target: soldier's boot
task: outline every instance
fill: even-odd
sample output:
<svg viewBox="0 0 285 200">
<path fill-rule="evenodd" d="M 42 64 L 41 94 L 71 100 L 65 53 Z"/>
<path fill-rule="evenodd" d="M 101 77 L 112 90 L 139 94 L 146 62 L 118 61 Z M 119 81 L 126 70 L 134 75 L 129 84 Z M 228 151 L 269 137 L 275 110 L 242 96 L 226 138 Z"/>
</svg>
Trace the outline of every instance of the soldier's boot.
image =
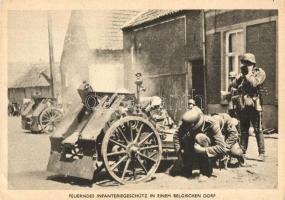
<svg viewBox="0 0 285 200">
<path fill-rule="evenodd" d="M 239 163 L 239 166 L 244 167 L 246 166 L 246 163 L 245 156 L 243 155 L 239 156 L 238 155 L 237 159 Z"/>
<path fill-rule="evenodd" d="M 265 162 L 265 156 L 262 152 L 260 155 L 259 153 L 258 159 L 259 161 L 264 162 Z"/>
<path fill-rule="evenodd" d="M 210 177 L 212 175 L 213 171 L 212 161 L 211 159 L 206 156 L 208 155 L 201 155 L 199 156 L 199 160 L 200 174 L 208 177 Z"/>
</svg>

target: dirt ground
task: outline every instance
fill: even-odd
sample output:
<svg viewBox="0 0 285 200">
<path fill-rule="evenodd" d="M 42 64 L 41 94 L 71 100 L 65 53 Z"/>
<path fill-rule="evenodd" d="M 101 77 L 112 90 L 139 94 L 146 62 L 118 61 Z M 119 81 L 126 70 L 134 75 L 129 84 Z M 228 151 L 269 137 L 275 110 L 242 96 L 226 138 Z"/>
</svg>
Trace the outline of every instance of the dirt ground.
<svg viewBox="0 0 285 200">
<path fill-rule="evenodd" d="M 80 179 L 59 176 L 45 171 L 49 156 L 50 147 L 49 136 L 45 134 L 33 134 L 21 129 L 21 123 L 20 118 L 10 117 L 8 123 L 8 143 L 9 147 L 8 152 L 8 175 L 9 189 L 28 189 L 32 190 L 37 189 L 91 189 L 120 189 L 173 189 L 174 185 L 176 189 L 213 189 L 217 188 L 230 189 L 272 189 L 277 187 L 278 173 L 277 175 L 278 167 L 277 152 L 278 134 L 274 134 L 266 137 L 265 141 L 266 149 L 266 162 L 259 162 L 255 160 L 257 156 L 257 147 L 255 137 L 250 137 L 250 141 L 247 156 L 247 161 L 248 165 L 246 167 L 232 168 L 225 170 L 214 169 L 214 176 L 206 181 L 202 181 L 197 177 L 189 179 L 182 177 L 172 177 L 164 172 L 156 173 L 152 180 L 147 182 L 130 185 L 118 185 L 108 179 L 105 173 L 100 174 L 91 182 Z"/>
</svg>

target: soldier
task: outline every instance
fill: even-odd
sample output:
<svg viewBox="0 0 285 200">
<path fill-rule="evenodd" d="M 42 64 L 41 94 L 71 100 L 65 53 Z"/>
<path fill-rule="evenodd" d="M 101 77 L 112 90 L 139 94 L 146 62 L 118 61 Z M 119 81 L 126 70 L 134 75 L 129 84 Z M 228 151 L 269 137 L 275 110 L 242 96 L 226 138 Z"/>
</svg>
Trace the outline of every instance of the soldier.
<svg viewBox="0 0 285 200">
<path fill-rule="evenodd" d="M 212 114 L 213 119 L 219 124 L 221 130 L 223 135 L 224 135 L 225 139 L 226 146 L 227 150 L 228 151 L 230 156 L 233 156 L 237 158 L 239 162 L 240 166 L 245 166 L 245 161 L 242 149 L 240 146 L 239 141 L 240 135 L 237 129 L 238 122 L 235 118 L 229 117 L 231 116 L 226 113 L 216 113 Z"/>
<path fill-rule="evenodd" d="M 240 109 L 239 116 L 241 132 L 241 145 L 245 154 L 248 146 L 249 131 L 250 123 L 253 125 L 256 137 L 258 148 L 259 155 L 258 158 L 261 161 L 265 161 L 264 155 L 265 151 L 264 138 L 262 128 L 262 121 L 261 117 L 262 111 L 261 101 L 262 101 L 260 91 L 266 77 L 266 74 L 263 69 L 257 67 L 255 57 L 252 53 L 247 53 L 242 56 L 241 62 L 241 73 L 233 80 L 232 86 L 240 91 Z"/>
<path fill-rule="evenodd" d="M 202 113 L 203 113 L 200 108 L 196 105 L 196 103 L 194 99 L 189 99 L 188 104 L 188 110 L 195 109 L 199 112 Z"/>
<path fill-rule="evenodd" d="M 177 131 L 174 136 L 174 147 L 177 153 L 178 153 L 178 157 L 182 157 L 185 172 L 187 172 L 186 176 L 191 176 L 194 162 L 194 158 L 198 159 L 200 174 L 209 177 L 211 176 L 213 171 L 212 162 L 212 158 L 216 158 L 220 156 L 224 156 L 226 153 L 226 145 L 224 141 L 224 137 L 221 132 L 219 125 L 209 116 L 205 116 L 196 109 L 192 109 L 183 114 L 182 123 Z"/>
<path fill-rule="evenodd" d="M 155 126 L 158 130 L 158 131 L 162 131 L 166 128 L 167 129 L 171 128 L 170 129 L 174 127 L 174 122 L 169 115 L 167 111 L 162 105 L 162 100 L 160 97 L 156 96 L 151 96 L 153 97 L 146 98 L 142 98 L 141 105 L 142 103 L 142 108 L 149 118 L 149 119 Z"/>
</svg>

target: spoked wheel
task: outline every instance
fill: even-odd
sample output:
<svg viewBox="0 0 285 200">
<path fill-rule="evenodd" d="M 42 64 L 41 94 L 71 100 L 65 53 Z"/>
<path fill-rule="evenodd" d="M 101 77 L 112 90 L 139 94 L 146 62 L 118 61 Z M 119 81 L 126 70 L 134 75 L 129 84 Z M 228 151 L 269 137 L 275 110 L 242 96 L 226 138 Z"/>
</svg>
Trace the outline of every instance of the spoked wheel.
<svg viewBox="0 0 285 200">
<path fill-rule="evenodd" d="M 117 121 L 107 130 L 103 140 L 101 153 L 102 153 L 104 163 L 107 171 L 115 180 L 122 184 L 134 183 L 146 180 L 153 174 L 154 174 L 159 165 L 161 159 L 162 147 L 161 141 L 159 135 L 151 123 L 142 117 L 132 116 L 128 116 Z"/>
<path fill-rule="evenodd" d="M 50 133 L 54 131 L 57 125 L 61 120 L 63 118 L 63 114 L 60 110 L 56 108 L 50 107 L 51 108 L 47 108 L 41 112 L 39 120 L 42 131 L 47 132 L 45 133 Z"/>
</svg>

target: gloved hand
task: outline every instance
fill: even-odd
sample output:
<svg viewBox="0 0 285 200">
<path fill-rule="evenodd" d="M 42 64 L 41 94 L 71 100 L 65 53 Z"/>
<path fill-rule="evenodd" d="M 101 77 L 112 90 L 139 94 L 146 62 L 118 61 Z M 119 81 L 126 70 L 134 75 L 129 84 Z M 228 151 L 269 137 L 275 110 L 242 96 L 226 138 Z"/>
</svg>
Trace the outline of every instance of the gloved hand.
<svg viewBox="0 0 285 200">
<path fill-rule="evenodd" d="M 206 154 L 206 148 L 201 146 L 200 144 L 196 143 L 194 145 L 194 149 L 196 153 L 201 154 Z"/>
</svg>

